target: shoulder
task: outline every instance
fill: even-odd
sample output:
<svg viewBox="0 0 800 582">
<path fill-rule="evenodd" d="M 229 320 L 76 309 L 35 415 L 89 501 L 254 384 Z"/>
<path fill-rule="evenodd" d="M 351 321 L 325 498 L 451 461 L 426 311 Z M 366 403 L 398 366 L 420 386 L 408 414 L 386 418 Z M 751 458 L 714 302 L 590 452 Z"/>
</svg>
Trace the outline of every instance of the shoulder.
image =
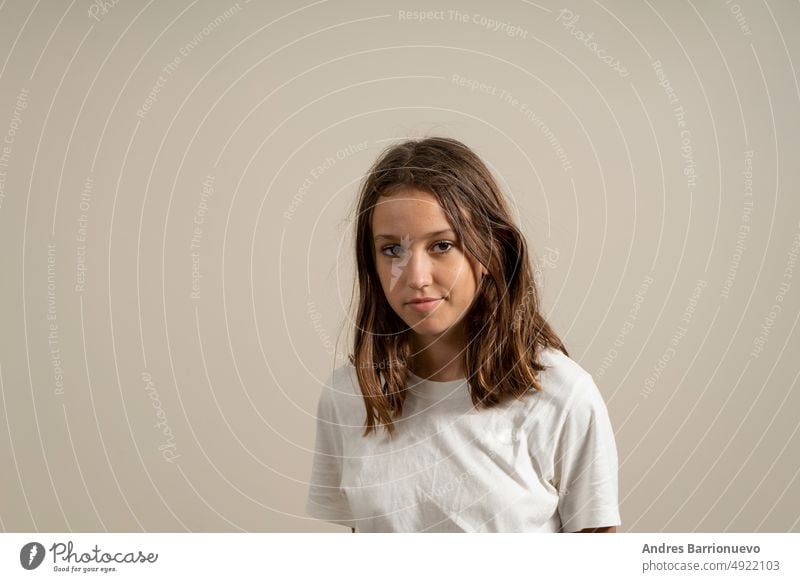
<svg viewBox="0 0 800 582">
<path fill-rule="evenodd" d="M 539 361 L 548 368 L 539 374 L 543 381 L 553 384 L 569 384 L 586 376 L 590 377 L 590 374 L 579 364 L 557 348 L 548 347 L 543 349 L 539 353 Z"/>
<path fill-rule="evenodd" d="M 569 410 L 582 415 L 604 407 L 600 391 L 591 375 L 575 361 L 559 350 L 554 348 L 544 348 L 539 355 L 539 361 L 547 368 L 540 372 L 538 377 L 541 388 L 534 399 L 535 405 L 539 410 L 546 409 L 553 420 L 563 420 Z"/>
<path fill-rule="evenodd" d="M 540 383 L 544 393 L 548 394 L 553 399 L 565 404 L 574 400 L 585 398 L 596 386 L 592 377 L 582 366 L 558 349 L 552 348 L 546 348 L 541 351 L 539 360 L 547 368 L 539 374 Z"/>
<path fill-rule="evenodd" d="M 358 382 L 355 367 L 348 363 L 338 367 L 332 371 L 322 385 L 319 400 L 321 409 L 331 411 L 340 419 L 357 414 L 363 415 L 364 407 L 362 394 Z"/>
<path fill-rule="evenodd" d="M 346 363 L 335 368 L 329 375 L 323 386 L 323 391 L 345 395 L 350 395 L 359 390 L 358 387 L 357 377 L 354 366 L 350 363 Z"/>
</svg>

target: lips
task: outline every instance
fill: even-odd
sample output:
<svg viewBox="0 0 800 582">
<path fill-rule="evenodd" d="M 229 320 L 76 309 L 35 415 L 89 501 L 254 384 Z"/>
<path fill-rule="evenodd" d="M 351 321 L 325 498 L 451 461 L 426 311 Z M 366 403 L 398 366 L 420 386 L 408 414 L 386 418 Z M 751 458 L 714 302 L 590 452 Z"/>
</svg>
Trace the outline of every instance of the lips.
<svg viewBox="0 0 800 582">
<path fill-rule="evenodd" d="M 418 298 L 407 303 L 407 306 L 414 311 L 425 313 L 434 310 L 443 300 L 443 298 Z"/>
<path fill-rule="evenodd" d="M 437 301 L 442 298 L 438 297 L 425 297 L 423 298 L 419 298 L 411 300 L 409 303 L 416 304 L 420 303 L 424 303 L 433 301 Z"/>
</svg>

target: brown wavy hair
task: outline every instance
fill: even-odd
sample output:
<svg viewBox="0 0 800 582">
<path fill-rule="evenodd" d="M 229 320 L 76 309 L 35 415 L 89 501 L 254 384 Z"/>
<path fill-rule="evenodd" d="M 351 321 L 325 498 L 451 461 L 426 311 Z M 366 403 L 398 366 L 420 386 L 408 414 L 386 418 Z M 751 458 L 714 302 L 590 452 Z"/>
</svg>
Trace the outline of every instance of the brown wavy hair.
<svg viewBox="0 0 800 582">
<path fill-rule="evenodd" d="M 504 196 L 484 162 L 463 143 L 450 138 L 430 137 L 422 140 L 410 140 L 387 148 L 374 163 L 361 186 L 357 204 L 355 247 L 357 266 L 357 307 L 353 353 L 348 357 L 355 368 L 366 408 L 365 437 L 382 425 L 390 435 L 394 432 L 393 418 L 401 415 L 406 394 L 411 329 L 394 311 L 385 297 L 376 269 L 373 235 L 371 226 L 373 210 L 379 199 L 405 187 L 430 192 L 437 199 L 465 251 L 485 267 L 487 274 L 482 278 L 469 311 L 465 314 L 467 334 L 466 365 L 470 393 L 474 406 L 492 407 L 512 397 L 519 398 L 530 391 L 542 389 L 536 374 L 546 368 L 538 359 L 543 347 L 553 347 L 569 355 L 563 343 L 540 313 L 539 293 L 535 282 L 525 239 L 513 220 Z"/>
</svg>

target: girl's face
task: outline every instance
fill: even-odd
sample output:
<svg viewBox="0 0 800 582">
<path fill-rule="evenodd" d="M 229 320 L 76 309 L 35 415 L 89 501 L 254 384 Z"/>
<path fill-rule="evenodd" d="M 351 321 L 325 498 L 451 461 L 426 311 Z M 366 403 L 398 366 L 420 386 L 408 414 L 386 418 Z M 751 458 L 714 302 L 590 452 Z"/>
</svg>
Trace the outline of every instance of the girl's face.
<svg viewBox="0 0 800 582">
<path fill-rule="evenodd" d="M 431 337 L 440 336 L 459 323 L 473 302 L 481 275 L 486 271 L 477 261 L 467 256 L 436 198 L 428 192 L 409 188 L 379 198 L 372 215 L 372 229 L 377 271 L 386 298 L 397 315 L 418 335 Z"/>
</svg>

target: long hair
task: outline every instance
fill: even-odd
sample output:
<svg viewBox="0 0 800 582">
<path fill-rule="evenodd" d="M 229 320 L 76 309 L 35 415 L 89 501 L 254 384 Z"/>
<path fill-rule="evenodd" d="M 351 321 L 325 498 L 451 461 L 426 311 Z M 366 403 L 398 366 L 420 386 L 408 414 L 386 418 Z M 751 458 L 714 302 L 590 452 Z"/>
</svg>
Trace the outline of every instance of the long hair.
<svg viewBox="0 0 800 582">
<path fill-rule="evenodd" d="M 363 182 L 357 204 L 355 243 L 358 291 L 353 352 L 350 356 L 366 406 L 365 437 L 382 425 L 391 436 L 394 431 L 393 417 L 401 416 L 407 388 L 411 329 L 394 311 L 386 299 L 377 273 L 371 219 L 379 198 L 408 187 L 431 193 L 437 200 L 466 251 L 486 268 L 487 274 L 482 278 L 470 309 L 465 316 L 467 334 L 466 367 L 471 398 L 475 406 L 492 407 L 512 397 L 519 398 L 533 390 L 542 390 L 536 374 L 546 368 L 538 359 L 543 347 L 553 347 L 568 355 L 565 346 L 541 315 L 539 297 L 525 239 L 513 220 L 505 199 L 487 167 L 473 151 L 457 140 L 439 137 L 425 139 L 408 141 L 389 147 L 375 162 Z"/>
</svg>

